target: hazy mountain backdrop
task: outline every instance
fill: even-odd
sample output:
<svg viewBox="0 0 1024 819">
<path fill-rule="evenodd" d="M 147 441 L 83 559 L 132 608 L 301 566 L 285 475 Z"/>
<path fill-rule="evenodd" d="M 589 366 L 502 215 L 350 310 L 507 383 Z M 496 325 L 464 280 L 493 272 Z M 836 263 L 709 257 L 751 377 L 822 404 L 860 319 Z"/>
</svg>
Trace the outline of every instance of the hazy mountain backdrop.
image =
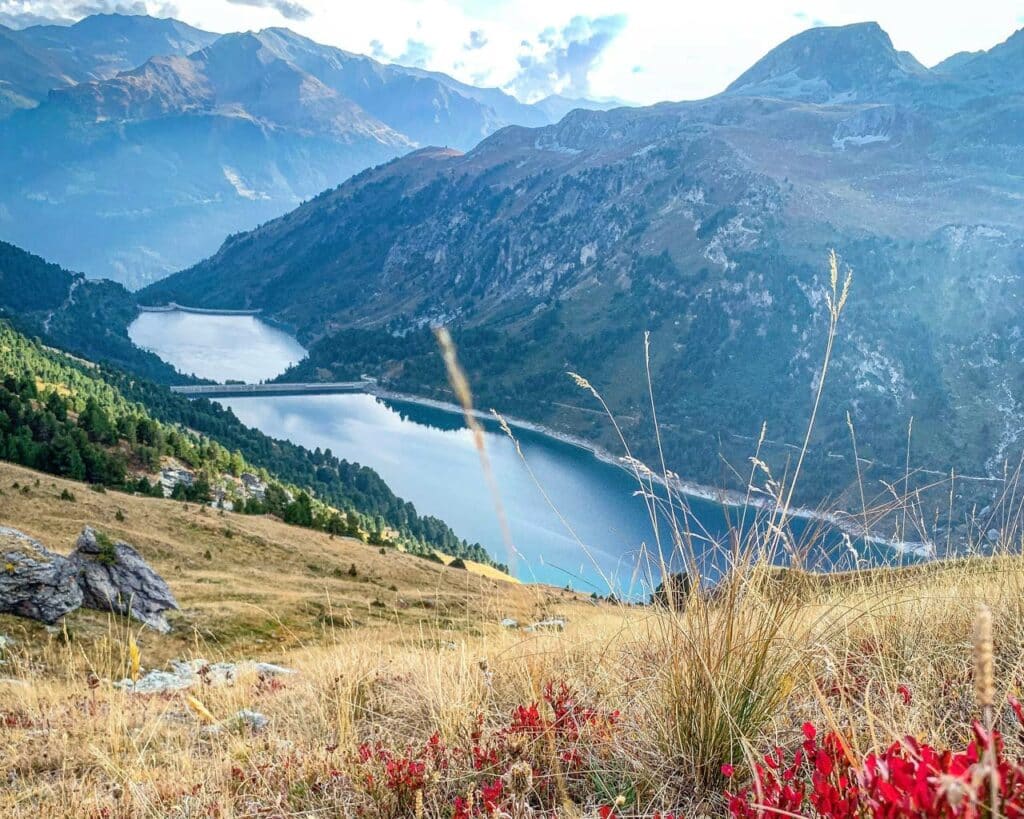
<svg viewBox="0 0 1024 819">
<path fill-rule="evenodd" d="M 466 149 L 507 124 L 542 125 L 561 117 L 571 106 L 601 107 L 599 103 L 552 98 L 530 106 L 497 89 L 475 88 L 438 73 L 387 64 L 319 44 L 281 28 L 220 36 L 173 21 L 140 16 L 96 15 L 71 26 L 39 26 L 18 30 L 0 27 L 0 199 L 0 237 L 91 276 L 111 277 L 134 287 L 191 264 L 214 251 L 226 235 L 258 225 L 357 172 L 423 145 L 440 144 Z"/>
<path fill-rule="evenodd" d="M 817 497 L 844 489 L 854 476 L 846 408 L 858 432 L 866 469 L 879 477 L 898 475 L 912 417 L 912 459 L 946 475 L 952 467 L 980 476 L 1000 474 L 1004 460 L 1019 454 L 1024 424 L 1024 30 L 985 54 L 960 55 L 931 70 L 895 48 L 879 25 L 867 24 L 808 30 L 777 47 L 719 95 L 707 100 L 601 112 L 575 111 L 553 126 L 505 128 L 469 151 L 426 149 L 361 175 L 250 233 L 230 237 L 215 256 L 144 291 L 144 299 L 223 307 L 258 307 L 299 329 L 313 356 L 292 376 L 329 378 L 370 371 L 410 390 L 442 389 L 443 380 L 426 327 L 440 321 L 454 327 L 483 403 L 601 439 L 608 427 L 599 417 L 568 407 L 586 401 L 564 373 L 575 369 L 600 386 L 650 456 L 654 456 L 643 368 L 643 332 L 650 329 L 653 376 L 670 468 L 695 479 L 744 485 L 718 455 L 734 455 L 741 475 L 764 418 L 775 466 L 781 468 L 804 427 L 822 351 L 827 252 L 834 246 L 854 272 L 853 291 L 805 491 Z"/>
</svg>

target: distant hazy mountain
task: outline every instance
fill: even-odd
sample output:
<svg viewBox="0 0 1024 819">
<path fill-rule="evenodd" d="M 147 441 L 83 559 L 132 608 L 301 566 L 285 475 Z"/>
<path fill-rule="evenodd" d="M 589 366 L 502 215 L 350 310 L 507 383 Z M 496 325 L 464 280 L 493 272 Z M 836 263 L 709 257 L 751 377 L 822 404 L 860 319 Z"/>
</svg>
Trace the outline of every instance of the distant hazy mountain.
<svg viewBox="0 0 1024 819">
<path fill-rule="evenodd" d="M 49 55 L 35 48 L 21 39 L 16 31 L 0 25 L 0 119 L 15 110 L 34 106 L 50 89 L 68 84 L 72 81 L 60 64 Z"/>
<path fill-rule="evenodd" d="M 1021 71 L 1021 65 L 1024 65 L 1024 28 L 1014 34 L 1006 41 L 987 52 L 963 53 L 957 54 L 935 67 L 935 72 L 942 74 L 962 83 L 969 83 L 991 94 L 1024 93 L 1024 75 Z"/>
<path fill-rule="evenodd" d="M 121 71 L 131 69 L 153 56 L 186 55 L 212 43 L 220 35 L 200 30 L 176 20 L 155 18 L 142 15 L 96 14 L 85 18 L 72 26 L 50 25 L 33 26 L 18 31 L 19 38 L 45 52 L 63 65 L 69 74 L 80 79 L 100 79 L 112 77 Z"/>
<path fill-rule="evenodd" d="M 543 112 L 549 123 L 557 122 L 570 112 L 577 109 L 592 110 L 608 110 L 628 104 L 619 100 L 593 100 L 577 98 L 570 98 L 559 95 L 551 95 L 533 103 L 533 107 Z"/>
<path fill-rule="evenodd" d="M 803 490 L 808 501 L 841 491 L 856 479 L 845 412 L 851 412 L 872 492 L 902 472 L 911 417 L 913 463 L 980 476 L 1000 474 L 1004 458 L 1016 459 L 1024 439 L 1024 98 L 1012 85 L 1024 73 L 1019 33 L 1004 45 L 936 71 L 897 51 L 877 24 L 807 31 L 768 54 L 722 94 L 709 100 L 603 112 L 576 111 L 551 127 L 504 129 L 467 153 L 421 151 L 359 176 L 259 229 L 229 238 L 215 256 L 146 290 L 143 298 L 221 307 L 259 307 L 300 329 L 312 355 L 293 375 L 302 379 L 373 373 L 405 389 L 443 394 L 445 379 L 426 328 L 434 322 L 452 325 L 481 403 L 616 444 L 565 371 L 580 371 L 601 388 L 640 452 L 656 460 L 642 354 L 644 330 L 651 330 L 652 372 L 669 467 L 688 477 L 729 484 L 743 474 L 763 420 L 769 424 L 764 453 L 781 473 L 801 436 L 821 355 L 828 251 L 834 246 L 855 271 L 853 290 Z M 723 449 L 736 463 L 736 474 L 718 458 Z"/>
<path fill-rule="evenodd" d="M 213 42 L 218 35 L 196 29 L 178 21 L 132 15 L 106 14 L 88 17 L 73 26 L 41 25 L 15 30 L 0 25 L 0 118 L 14 109 L 32 107 L 46 98 L 49 91 L 89 80 L 109 78 L 121 71 L 133 68 L 154 56 L 189 54 Z"/>
<path fill-rule="evenodd" d="M 819 103 L 868 100 L 876 102 L 915 90 L 921 84 L 927 84 L 932 77 L 931 73 L 909 53 L 896 51 L 888 34 L 876 23 L 862 23 L 839 27 L 818 27 L 794 36 L 770 52 L 728 87 L 729 92 L 798 99 Z"/>
<path fill-rule="evenodd" d="M 71 26 L 39 26 L 17 31 L 0 27 L 0 119 L 0 173 L 0 236 L 72 268 L 137 286 L 182 268 L 214 251 L 226 235 L 249 228 L 289 210 L 321 190 L 371 166 L 430 143 L 467 149 L 506 124 L 547 125 L 553 117 L 549 107 L 526 105 L 498 89 L 471 87 L 443 74 L 387 64 L 316 43 L 285 29 L 216 36 L 173 21 L 138 16 L 100 15 Z"/>
</svg>

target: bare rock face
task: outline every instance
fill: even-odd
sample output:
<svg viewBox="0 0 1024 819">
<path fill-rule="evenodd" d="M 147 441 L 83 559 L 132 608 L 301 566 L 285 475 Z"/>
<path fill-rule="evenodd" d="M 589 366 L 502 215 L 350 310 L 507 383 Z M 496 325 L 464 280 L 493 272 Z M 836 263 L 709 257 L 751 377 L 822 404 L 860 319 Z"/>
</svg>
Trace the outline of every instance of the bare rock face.
<svg viewBox="0 0 1024 819">
<path fill-rule="evenodd" d="M 82 606 L 131 616 L 162 634 L 171 631 L 163 612 L 179 608 L 166 582 L 151 568 L 133 547 L 123 542 L 114 542 L 87 526 L 77 540 L 75 550 L 67 557 L 77 575 L 77 582 L 81 590 Z"/>
<path fill-rule="evenodd" d="M 83 593 L 76 581 L 76 569 L 68 559 L 47 550 L 40 542 L 13 528 L 0 526 L 0 611 L 45 622 L 51 624 L 67 613 L 76 609 L 83 603 Z"/>
</svg>

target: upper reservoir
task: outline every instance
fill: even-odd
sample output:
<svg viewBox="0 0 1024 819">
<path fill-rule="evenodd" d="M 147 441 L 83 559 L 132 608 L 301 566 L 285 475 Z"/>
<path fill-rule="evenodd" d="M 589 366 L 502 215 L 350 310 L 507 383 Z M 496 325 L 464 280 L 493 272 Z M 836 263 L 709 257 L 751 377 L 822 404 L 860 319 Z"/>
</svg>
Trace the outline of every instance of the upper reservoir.
<svg viewBox="0 0 1024 819">
<path fill-rule="evenodd" d="M 306 356 L 306 351 L 293 337 L 250 315 L 201 314 L 175 310 L 163 312 L 142 312 L 128 329 L 129 336 L 136 345 L 152 352 L 184 373 L 220 382 L 235 381 L 254 383 L 273 378 Z"/>
<path fill-rule="evenodd" d="M 412 502 L 419 512 L 443 518 L 461 537 L 482 543 L 497 559 L 508 563 L 518 577 L 588 590 L 638 596 L 649 590 L 660 542 L 670 552 L 672 539 L 663 513 L 655 526 L 635 478 L 617 465 L 602 461 L 587 450 L 531 430 L 515 428 L 519 448 L 493 423 L 486 423 L 485 446 L 515 551 L 509 552 L 495 501 L 482 469 L 480 458 L 460 413 L 406 401 L 383 399 L 367 394 L 243 395 L 217 399 L 249 426 L 312 449 L 331 449 L 336 456 L 374 468 L 398 495 Z M 154 312 L 143 314 L 130 329 L 133 338 L 182 370 L 223 382 L 230 379 L 252 381 L 272 378 L 305 353 L 294 339 L 251 316 L 220 316 Z M 714 540 L 720 539 L 743 512 L 693 497 L 687 501 L 685 527 L 693 531 L 698 549 L 708 561 Z M 850 566 L 854 555 L 849 540 L 833 530 L 826 538 L 828 556 L 820 547 L 808 558 L 818 564 Z M 893 558 L 891 551 L 859 544 L 862 558 L 869 552 L 872 563 Z M 797 539 L 810 525 L 798 518 L 788 527 Z"/>
</svg>

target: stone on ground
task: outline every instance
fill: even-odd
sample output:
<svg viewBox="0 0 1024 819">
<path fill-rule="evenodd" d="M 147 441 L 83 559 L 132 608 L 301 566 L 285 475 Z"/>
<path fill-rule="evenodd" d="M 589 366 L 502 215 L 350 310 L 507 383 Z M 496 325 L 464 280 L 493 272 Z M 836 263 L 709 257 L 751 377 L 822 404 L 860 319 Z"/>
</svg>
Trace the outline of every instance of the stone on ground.
<svg viewBox="0 0 1024 819">
<path fill-rule="evenodd" d="M 166 582 L 151 568 L 134 548 L 122 541 L 114 542 L 87 526 L 78 538 L 75 549 L 68 558 L 75 570 L 83 598 L 81 603 L 86 607 L 130 616 L 162 634 L 169 632 L 170 628 L 164 613 L 179 607 Z"/>
<path fill-rule="evenodd" d="M 12 614 L 52 624 L 62 616 L 83 604 L 83 594 L 76 581 L 76 568 L 69 560 L 46 549 L 40 542 L 13 528 L 0 526 L 0 612 Z"/>
</svg>

